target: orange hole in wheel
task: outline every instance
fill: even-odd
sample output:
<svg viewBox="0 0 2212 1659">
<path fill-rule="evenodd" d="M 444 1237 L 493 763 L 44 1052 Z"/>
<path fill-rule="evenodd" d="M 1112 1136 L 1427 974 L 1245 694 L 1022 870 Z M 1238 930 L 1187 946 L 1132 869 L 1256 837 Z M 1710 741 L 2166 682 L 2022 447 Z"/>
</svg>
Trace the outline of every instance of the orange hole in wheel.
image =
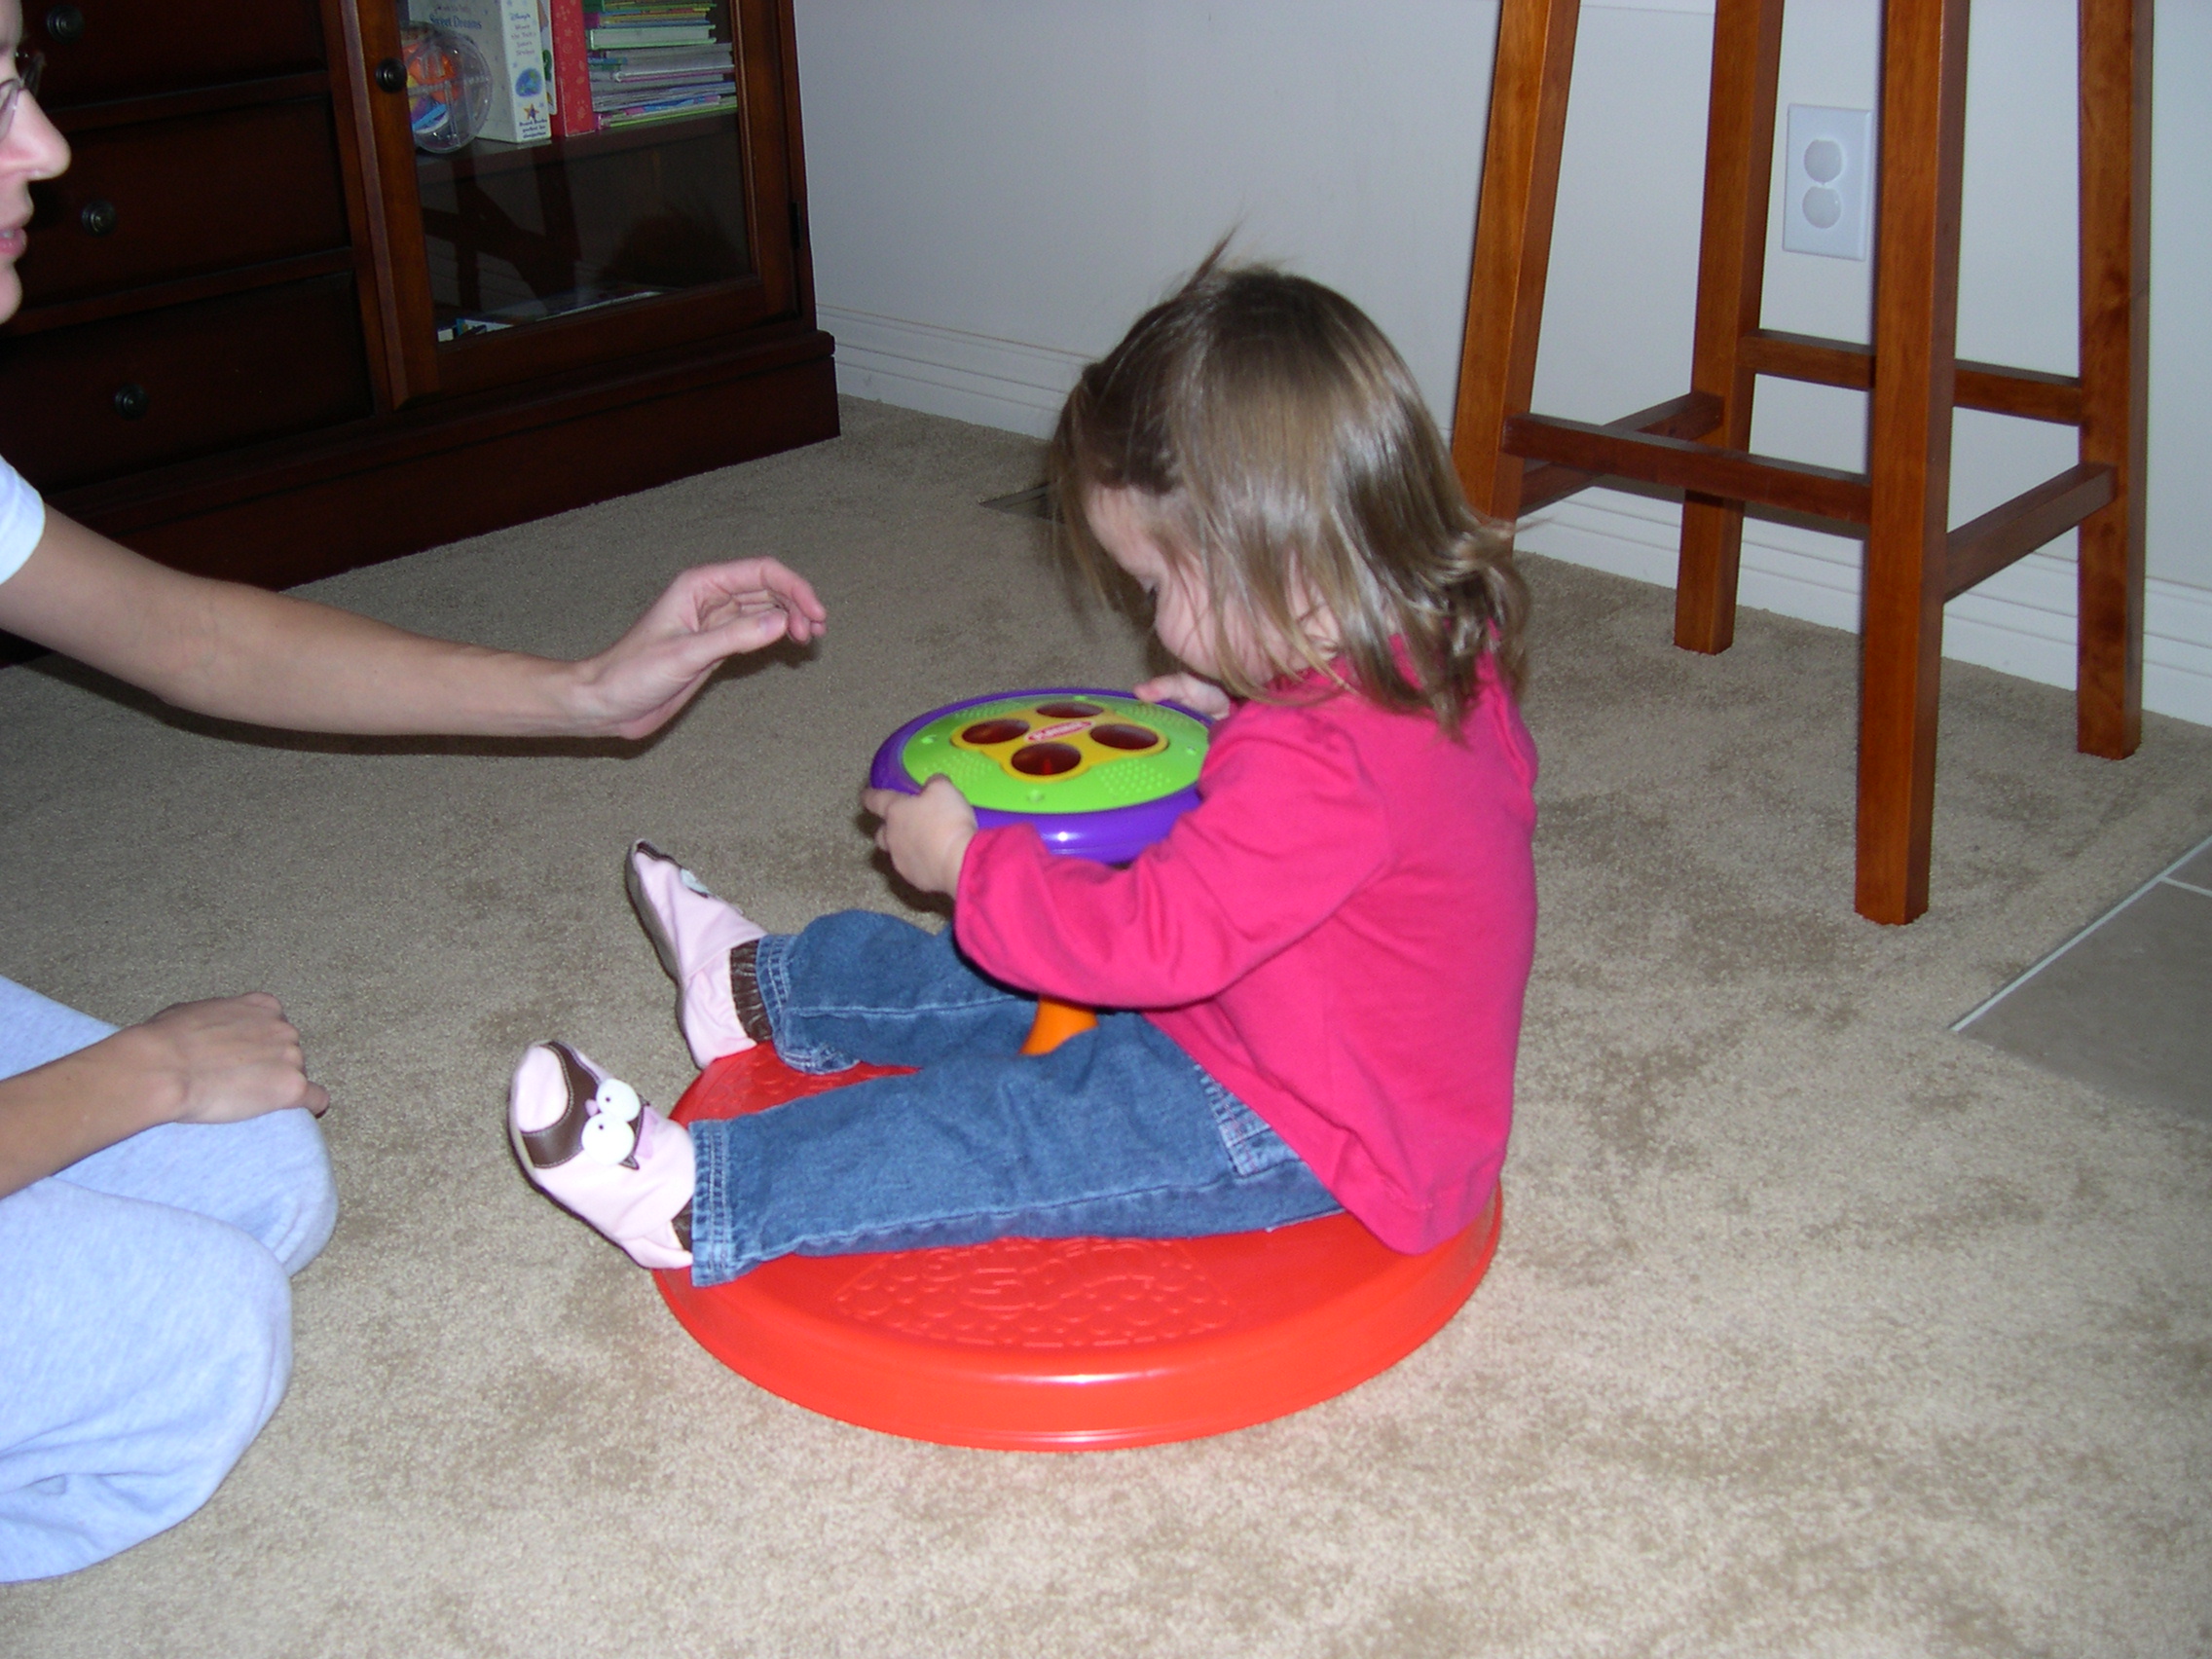
<svg viewBox="0 0 2212 1659">
<path fill-rule="evenodd" d="M 1499 1233 L 1500 1203 L 1496 1193 L 1469 1229 L 1418 1257 L 1393 1253 L 1346 1214 L 1263 1232 L 1173 1240 L 1005 1238 L 975 1246 L 844 1257 L 786 1256 L 723 1285 L 697 1290 L 683 1269 L 654 1274 L 674 1314 L 705 1348 L 752 1382 L 796 1404 L 848 1422 L 923 1441 L 1001 1450 L 1072 1451 L 1156 1444 L 1225 1432 L 1312 1406 L 1368 1380 L 1416 1350 L 1455 1314 L 1486 1272 Z M 864 1066 L 827 1077 L 793 1073 L 765 1045 L 718 1061 L 690 1085 L 672 1115 L 681 1124 L 755 1111 L 897 1070 Z"/>
<path fill-rule="evenodd" d="M 1042 777 L 1057 776 L 1076 770 L 1083 762 L 1082 753 L 1071 745 L 1055 742 L 1046 742 L 1032 745 L 1016 751 L 1009 757 L 1009 763 L 1015 770 L 1027 776 Z"/>
<path fill-rule="evenodd" d="M 1124 724 L 1106 724 L 1093 727 L 1089 734 L 1094 741 L 1108 748 L 1128 752 L 1137 752 L 1161 745 L 1164 740 L 1160 734 L 1142 727 Z"/>
<path fill-rule="evenodd" d="M 964 741 L 981 747 L 1004 743 L 1018 737 L 1029 729 L 1028 722 L 1017 719 L 996 719 L 977 722 L 963 729 L 960 735 Z"/>
</svg>

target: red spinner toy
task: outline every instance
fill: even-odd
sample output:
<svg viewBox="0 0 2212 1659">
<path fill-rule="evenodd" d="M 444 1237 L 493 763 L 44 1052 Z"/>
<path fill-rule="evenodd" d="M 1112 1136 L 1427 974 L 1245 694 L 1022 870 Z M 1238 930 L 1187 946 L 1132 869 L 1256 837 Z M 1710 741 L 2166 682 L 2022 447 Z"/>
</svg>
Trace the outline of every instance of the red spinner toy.
<svg viewBox="0 0 2212 1659">
<path fill-rule="evenodd" d="M 845 1421 L 916 1439 L 975 1447 L 1031 1451 L 1107 1449 L 1195 1438 L 1253 1424 L 1325 1400 L 1390 1367 L 1432 1336 L 1471 1295 L 1494 1253 L 1501 1209 L 1495 1194 L 1471 1228 L 1420 1256 L 1392 1252 L 1346 1214 L 1264 1232 L 1171 1240 L 1004 1238 L 977 1245 L 868 1255 L 779 1258 L 737 1279 L 702 1291 L 683 1269 L 655 1274 L 677 1319 L 712 1353 L 771 1393 Z M 1124 863 L 1194 804 L 1206 723 L 1189 711 L 1088 688 L 1055 688 L 969 700 L 930 712 L 897 730 L 876 753 L 870 784 L 912 792 L 939 771 L 962 788 L 983 824 L 1031 821 L 1055 851 Z M 866 1065 L 826 1077 L 795 1073 L 765 1044 L 709 1066 L 676 1104 L 675 1121 L 736 1116 L 896 1070 Z M 1041 1052 L 1094 1022 L 1088 1011 L 1043 1003 L 1026 1051 Z"/>
</svg>

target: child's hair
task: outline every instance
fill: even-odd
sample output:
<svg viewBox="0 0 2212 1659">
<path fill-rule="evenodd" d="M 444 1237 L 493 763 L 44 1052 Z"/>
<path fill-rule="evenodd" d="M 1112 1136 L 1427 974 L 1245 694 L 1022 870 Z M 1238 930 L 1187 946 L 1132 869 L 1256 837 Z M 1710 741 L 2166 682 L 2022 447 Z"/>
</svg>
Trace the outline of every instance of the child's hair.
<svg viewBox="0 0 2212 1659">
<path fill-rule="evenodd" d="M 1385 707 L 1430 711 L 1447 730 L 1456 730 L 1477 696 L 1479 661 L 1488 651 L 1505 684 L 1520 689 L 1528 592 L 1511 560 L 1509 535 L 1469 508 L 1438 431 L 1404 362 L 1376 325 L 1348 300 L 1320 284 L 1271 268 L 1224 265 L 1218 246 L 1177 293 L 1144 314 L 1109 355 L 1088 367 L 1066 401 L 1050 453 L 1051 476 L 1069 551 L 1097 584 L 1112 584 L 1118 571 L 1089 530 L 1085 509 L 1093 491 L 1128 489 L 1163 557 L 1197 572 L 1211 605 L 1214 655 L 1225 687 L 1242 697 L 1265 695 L 1266 683 L 1249 683 L 1224 629 L 1242 617 L 1268 661 L 1268 680 L 1323 668 L 1341 650 L 1339 681 Z M 1302 624 L 1301 607 L 1318 600 L 1338 625 L 1334 650 Z M 1403 638 L 1411 680 L 1393 655 L 1392 638 Z"/>
</svg>

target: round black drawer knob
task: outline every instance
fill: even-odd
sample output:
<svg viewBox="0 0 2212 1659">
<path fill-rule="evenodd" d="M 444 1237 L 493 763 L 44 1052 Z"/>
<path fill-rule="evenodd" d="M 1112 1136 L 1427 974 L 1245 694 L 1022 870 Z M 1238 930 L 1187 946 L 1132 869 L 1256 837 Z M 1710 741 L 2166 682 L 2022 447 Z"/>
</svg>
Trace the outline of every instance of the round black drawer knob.
<svg viewBox="0 0 2212 1659">
<path fill-rule="evenodd" d="M 117 223 L 116 209 L 110 201 L 96 200 L 84 204 L 79 216 L 81 226 L 86 233 L 94 237 L 104 237 L 113 232 Z"/>
<path fill-rule="evenodd" d="M 128 421 L 133 421 L 141 418 L 147 413 L 150 401 L 147 393 L 142 387 L 133 383 L 123 386 L 114 392 L 112 402 L 119 416 Z"/>
<path fill-rule="evenodd" d="M 398 58 L 387 58 L 375 65 L 373 76 L 378 87 L 387 92 L 396 93 L 405 90 L 407 77 L 403 63 Z"/>
<path fill-rule="evenodd" d="M 85 13 L 75 4 L 61 4 L 53 7 L 45 14 L 44 22 L 46 33 L 53 41 L 64 44 L 73 43 L 83 35 L 86 22 Z"/>
</svg>

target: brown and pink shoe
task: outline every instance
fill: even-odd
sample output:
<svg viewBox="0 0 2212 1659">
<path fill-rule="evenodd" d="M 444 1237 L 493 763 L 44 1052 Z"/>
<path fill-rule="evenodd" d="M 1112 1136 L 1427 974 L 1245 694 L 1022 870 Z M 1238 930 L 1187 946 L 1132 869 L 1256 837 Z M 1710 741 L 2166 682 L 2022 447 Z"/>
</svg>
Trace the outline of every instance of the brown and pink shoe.
<svg viewBox="0 0 2212 1659">
<path fill-rule="evenodd" d="M 534 1045 L 526 1051 L 512 1079 L 508 1119 L 512 1144 L 527 1175 L 535 1185 L 650 1269 L 690 1266 L 689 1222 L 695 1176 L 692 1143 L 686 1129 L 664 1119 L 627 1084 L 606 1073 L 580 1051 L 558 1042 Z"/>
<path fill-rule="evenodd" d="M 701 1070 L 721 1056 L 752 1048 L 765 1027 L 750 976 L 752 952 L 746 948 L 764 936 L 764 930 L 707 889 L 691 872 L 645 841 L 636 842 L 624 864 L 627 892 L 664 968 L 679 988 L 678 1023 Z M 749 1007 L 741 1014 L 739 993 L 749 993 Z M 745 978 L 740 987 L 732 973 Z"/>
</svg>

